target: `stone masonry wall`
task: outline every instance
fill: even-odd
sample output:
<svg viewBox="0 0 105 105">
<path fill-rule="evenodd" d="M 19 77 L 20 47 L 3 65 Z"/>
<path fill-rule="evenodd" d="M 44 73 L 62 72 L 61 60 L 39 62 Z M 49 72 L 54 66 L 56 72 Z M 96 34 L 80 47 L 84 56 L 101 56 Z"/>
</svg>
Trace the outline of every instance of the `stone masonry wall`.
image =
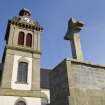
<svg viewBox="0 0 105 105">
<path fill-rule="evenodd" d="M 69 84 L 70 93 L 69 100 L 70 104 L 68 105 L 105 105 L 105 67 L 97 65 L 95 65 L 87 63 L 83 63 L 74 61 L 70 61 L 71 63 L 71 80 L 69 80 L 69 82 L 70 86 Z M 72 84 L 70 84 L 71 83 L 72 81 Z"/>
<path fill-rule="evenodd" d="M 64 61 L 55 67 L 50 73 L 50 85 L 51 105 L 105 105 L 105 67 L 100 65 L 97 65 L 86 62 L 80 62 L 76 60 L 64 60 Z"/>
<path fill-rule="evenodd" d="M 50 73 L 50 94 L 51 98 L 50 96 L 51 101 L 51 105 L 69 105 L 68 100 L 69 89 L 68 88 L 68 80 L 67 73 L 66 64 L 67 63 L 63 62 L 61 63 L 54 68 Z"/>
</svg>

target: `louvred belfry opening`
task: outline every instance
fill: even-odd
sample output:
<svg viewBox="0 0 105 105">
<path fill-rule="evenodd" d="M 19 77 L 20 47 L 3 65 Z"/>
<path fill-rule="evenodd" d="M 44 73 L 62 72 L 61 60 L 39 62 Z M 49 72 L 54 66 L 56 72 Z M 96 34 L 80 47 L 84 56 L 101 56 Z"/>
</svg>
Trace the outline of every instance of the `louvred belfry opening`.
<svg viewBox="0 0 105 105">
<path fill-rule="evenodd" d="M 27 47 L 31 47 L 32 45 L 32 36 L 29 32 L 26 37 L 26 45 Z"/>
<path fill-rule="evenodd" d="M 25 37 L 24 32 L 20 31 L 22 32 L 19 32 L 18 41 L 18 45 L 24 45 L 24 35 Z"/>
</svg>

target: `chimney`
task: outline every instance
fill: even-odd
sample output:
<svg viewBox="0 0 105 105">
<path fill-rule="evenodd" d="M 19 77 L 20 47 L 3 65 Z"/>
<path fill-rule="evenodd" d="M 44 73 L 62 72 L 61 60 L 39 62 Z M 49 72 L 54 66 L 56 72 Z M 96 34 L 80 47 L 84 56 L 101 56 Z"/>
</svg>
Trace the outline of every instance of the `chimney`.
<svg viewBox="0 0 105 105">
<path fill-rule="evenodd" d="M 75 19 L 71 18 L 70 19 L 68 23 L 68 29 L 66 34 L 64 38 L 65 40 L 69 40 L 71 45 L 72 54 L 72 58 L 75 59 L 80 60 L 78 61 L 83 61 L 83 55 L 80 42 L 80 37 L 79 33 L 81 29 L 82 29 L 84 25 L 82 21 L 76 21 Z"/>
</svg>

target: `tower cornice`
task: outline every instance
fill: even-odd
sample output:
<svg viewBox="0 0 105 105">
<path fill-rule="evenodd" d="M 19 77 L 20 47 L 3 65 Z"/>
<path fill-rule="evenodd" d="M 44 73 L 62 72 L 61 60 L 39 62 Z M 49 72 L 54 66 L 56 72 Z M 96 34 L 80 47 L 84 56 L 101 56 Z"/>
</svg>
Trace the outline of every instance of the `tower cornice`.
<svg viewBox="0 0 105 105">
<path fill-rule="evenodd" d="M 29 22 L 24 21 L 23 18 L 24 17 L 13 17 L 13 18 L 8 20 L 8 23 L 14 25 L 18 26 L 19 27 L 29 29 L 38 31 L 42 32 L 43 31 L 43 27 L 38 24 L 39 23 L 32 20 Z"/>
<path fill-rule="evenodd" d="M 19 46 L 15 46 L 15 47 L 7 45 L 6 44 L 6 48 L 13 50 L 19 50 L 20 51 L 32 53 L 41 54 L 41 52 L 39 51 L 34 50 L 30 48 L 24 47 L 26 48 Z M 24 48 L 24 49 L 23 50 L 23 48 Z"/>
</svg>

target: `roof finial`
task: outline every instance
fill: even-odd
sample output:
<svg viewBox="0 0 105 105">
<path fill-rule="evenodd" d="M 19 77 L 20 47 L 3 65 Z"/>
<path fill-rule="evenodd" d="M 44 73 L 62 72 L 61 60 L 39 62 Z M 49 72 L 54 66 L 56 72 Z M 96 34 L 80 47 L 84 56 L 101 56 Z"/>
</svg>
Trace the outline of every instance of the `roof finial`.
<svg viewBox="0 0 105 105">
<path fill-rule="evenodd" d="M 64 38 L 66 40 L 70 40 L 72 52 L 72 56 L 73 58 L 78 60 L 83 61 L 83 56 L 80 42 L 80 37 L 79 33 L 81 29 L 82 29 L 84 25 L 82 21 L 77 21 L 73 18 L 70 18 L 69 22 L 68 23 L 68 29 L 66 34 Z"/>
<path fill-rule="evenodd" d="M 31 13 L 28 9 L 24 8 L 20 10 L 19 15 L 20 16 L 31 16 Z"/>
</svg>

